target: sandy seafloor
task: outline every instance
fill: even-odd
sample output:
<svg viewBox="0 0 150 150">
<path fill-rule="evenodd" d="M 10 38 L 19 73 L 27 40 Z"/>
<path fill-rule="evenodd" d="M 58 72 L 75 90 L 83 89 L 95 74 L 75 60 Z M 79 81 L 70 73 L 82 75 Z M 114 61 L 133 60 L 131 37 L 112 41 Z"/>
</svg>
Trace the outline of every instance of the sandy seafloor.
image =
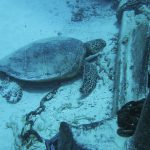
<svg viewBox="0 0 150 150">
<path fill-rule="evenodd" d="M 61 35 L 73 37 L 82 40 L 83 42 L 97 38 L 101 38 L 107 41 L 107 45 L 103 51 L 99 60 L 97 68 L 99 72 L 100 79 L 98 81 L 96 89 L 86 98 L 82 100 L 79 100 L 80 94 L 79 89 L 82 83 L 81 79 L 72 80 L 59 88 L 54 98 L 50 101 L 46 103 L 46 109 L 37 119 L 35 123 L 35 129 L 45 138 L 50 138 L 58 132 L 59 124 L 62 120 L 76 125 L 83 123 L 88 123 L 101 120 L 109 117 L 111 113 L 112 103 L 113 75 L 115 52 L 113 49 L 114 45 L 110 39 L 118 32 L 118 28 L 116 26 L 116 21 L 115 12 L 111 10 L 109 5 L 105 5 L 101 6 L 101 1 L 99 7 L 97 4 L 96 10 L 100 13 L 95 16 L 89 16 L 82 21 L 76 22 L 71 21 L 72 12 L 75 0 L 70 1 L 69 7 L 66 0 L 0 0 L 0 58 L 5 56 L 28 43 L 38 39 Z M 8 103 L 0 96 L 0 150 L 14 150 L 15 139 L 14 136 L 14 129 L 16 127 L 15 133 L 20 132 L 24 122 L 24 115 L 32 110 L 36 109 L 39 105 L 41 99 L 49 90 L 39 90 L 37 91 L 26 88 L 23 92 L 23 97 L 21 101 L 14 105 Z M 104 146 L 108 144 L 100 147 L 99 150 L 116 150 Z M 85 0 L 84 4 L 88 6 L 89 0 Z M 91 141 L 92 136 L 87 138 Z M 39 146 L 35 149 L 41 149 Z M 100 144 L 99 142 L 94 144 Z M 12 128 L 13 124 L 14 128 Z"/>
</svg>

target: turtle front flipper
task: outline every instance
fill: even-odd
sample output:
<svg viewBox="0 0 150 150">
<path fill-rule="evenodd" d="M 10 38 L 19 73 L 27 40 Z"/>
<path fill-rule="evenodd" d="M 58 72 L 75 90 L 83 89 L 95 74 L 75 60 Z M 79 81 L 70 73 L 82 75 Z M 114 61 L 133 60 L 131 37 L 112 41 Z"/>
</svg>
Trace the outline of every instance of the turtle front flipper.
<svg viewBox="0 0 150 150">
<path fill-rule="evenodd" d="M 97 69 L 95 64 L 89 63 L 90 62 L 85 62 L 84 66 L 83 75 L 83 83 L 80 89 L 81 94 L 82 92 L 82 97 L 88 96 L 95 88 L 97 83 L 98 75 Z"/>
<path fill-rule="evenodd" d="M 14 104 L 20 101 L 22 97 L 22 89 L 16 82 L 5 79 L 3 79 L 2 81 L 1 79 L 0 86 L 0 94 L 3 95 L 1 96 L 5 98 L 8 103 Z"/>
</svg>

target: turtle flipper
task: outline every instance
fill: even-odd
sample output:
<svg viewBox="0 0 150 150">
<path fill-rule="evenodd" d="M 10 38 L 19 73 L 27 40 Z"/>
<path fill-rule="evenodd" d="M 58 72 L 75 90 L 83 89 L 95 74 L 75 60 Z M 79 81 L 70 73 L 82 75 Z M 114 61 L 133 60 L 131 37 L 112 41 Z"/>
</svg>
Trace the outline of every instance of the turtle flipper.
<svg viewBox="0 0 150 150">
<path fill-rule="evenodd" d="M 14 104 L 20 101 L 22 97 L 22 89 L 16 82 L 7 80 L 2 80 L 0 84 L 0 94 L 3 95 L 1 96 L 5 98 L 8 103 Z"/>
<path fill-rule="evenodd" d="M 95 89 L 98 77 L 98 74 L 97 70 L 96 65 L 88 62 L 85 62 L 83 74 L 83 83 L 80 89 L 80 91 L 82 94 L 82 96 L 86 96 L 88 95 Z"/>
</svg>

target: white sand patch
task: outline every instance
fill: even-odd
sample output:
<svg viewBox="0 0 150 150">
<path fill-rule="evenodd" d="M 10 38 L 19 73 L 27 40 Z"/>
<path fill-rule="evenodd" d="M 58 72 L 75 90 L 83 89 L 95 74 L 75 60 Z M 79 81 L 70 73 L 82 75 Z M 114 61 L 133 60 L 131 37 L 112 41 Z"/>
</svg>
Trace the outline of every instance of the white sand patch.
<svg viewBox="0 0 150 150">
<path fill-rule="evenodd" d="M 122 138 L 117 135 L 116 130 L 117 126 L 116 122 L 116 118 L 113 118 L 113 119 L 105 121 L 104 121 L 105 123 L 96 127 L 95 128 L 90 130 L 82 129 L 73 129 L 74 137 L 77 141 L 78 143 L 82 145 L 82 144 L 89 148 L 91 150 L 103 150 L 105 147 L 105 150 L 125 150 L 125 144 L 124 146 L 125 138 Z"/>
</svg>

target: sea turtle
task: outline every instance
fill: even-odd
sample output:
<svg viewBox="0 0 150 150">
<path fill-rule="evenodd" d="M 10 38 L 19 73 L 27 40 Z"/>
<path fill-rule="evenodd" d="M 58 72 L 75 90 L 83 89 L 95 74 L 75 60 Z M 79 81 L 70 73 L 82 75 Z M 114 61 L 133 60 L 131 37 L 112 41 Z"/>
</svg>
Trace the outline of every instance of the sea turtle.
<svg viewBox="0 0 150 150">
<path fill-rule="evenodd" d="M 7 80 L 1 76 L 0 83 L 0 91 L 3 97 L 5 97 L 8 102 L 13 103 L 17 103 L 21 99 L 22 95 L 22 91 L 20 86 L 15 82 L 18 80 L 22 81 L 35 82 L 43 82 L 57 80 L 61 80 L 71 78 L 77 75 L 80 71 L 83 65 L 83 84 L 80 91 L 81 91 L 82 95 L 87 95 L 95 88 L 97 79 L 97 70 L 95 64 L 89 62 L 91 59 L 96 57 L 102 49 L 106 46 L 106 42 L 101 39 L 97 39 L 84 43 L 77 39 L 69 37 L 53 37 L 36 41 L 28 45 L 23 47 L 9 55 L 0 60 L 0 72 L 2 72 L 10 78 Z M 18 79 L 12 81 L 10 77 L 13 77 L 13 79 Z"/>
</svg>

